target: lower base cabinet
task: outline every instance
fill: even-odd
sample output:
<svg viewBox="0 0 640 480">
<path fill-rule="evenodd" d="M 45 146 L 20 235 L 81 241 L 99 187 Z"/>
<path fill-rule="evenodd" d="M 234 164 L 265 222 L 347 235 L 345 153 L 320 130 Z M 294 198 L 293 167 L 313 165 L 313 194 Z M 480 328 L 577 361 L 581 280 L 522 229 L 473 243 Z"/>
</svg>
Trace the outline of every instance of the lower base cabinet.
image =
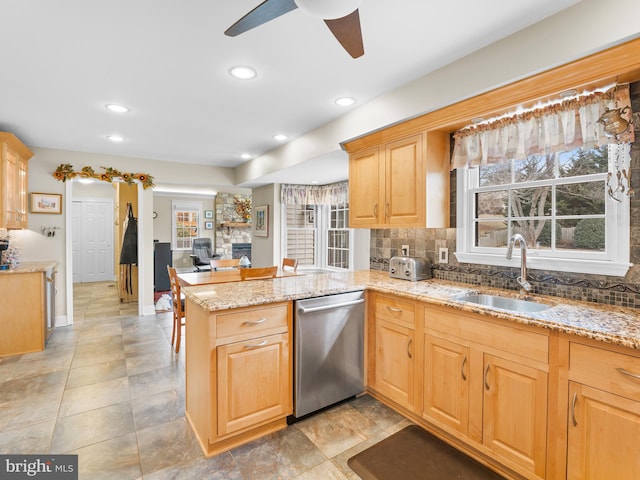
<svg viewBox="0 0 640 480">
<path fill-rule="evenodd" d="M 507 460 L 533 475 L 533 478 L 545 478 L 547 421 L 547 374 L 540 370 L 493 355 L 485 354 L 483 373 L 483 444 L 499 457 Z"/>
<path fill-rule="evenodd" d="M 286 417 L 292 414 L 293 391 L 292 386 L 292 306 L 290 302 L 234 309 L 221 312 L 209 312 L 187 297 L 186 308 L 186 415 L 206 456 L 212 456 L 287 426 Z"/>
<path fill-rule="evenodd" d="M 602 344 L 585 344 L 569 341 L 569 373 L 567 435 L 567 476 L 568 480 L 599 479 L 631 480 L 640 478 L 640 451 L 637 443 L 640 438 L 640 352 L 613 347 L 603 348 Z"/>
<path fill-rule="evenodd" d="M 239 431 L 261 422 L 287 415 L 290 402 L 289 376 L 289 342 L 286 334 L 278 334 L 251 340 L 220 346 L 217 353 L 218 405 L 218 420 L 217 425 L 218 435 L 222 436 Z"/>
</svg>

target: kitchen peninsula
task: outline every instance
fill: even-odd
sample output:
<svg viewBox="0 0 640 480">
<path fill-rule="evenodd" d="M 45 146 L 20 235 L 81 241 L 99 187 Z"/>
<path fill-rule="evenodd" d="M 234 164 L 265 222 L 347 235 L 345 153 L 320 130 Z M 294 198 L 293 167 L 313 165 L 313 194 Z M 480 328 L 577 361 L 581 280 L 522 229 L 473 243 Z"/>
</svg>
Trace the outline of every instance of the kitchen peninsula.
<svg viewBox="0 0 640 480">
<path fill-rule="evenodd" d="M 510 478 L 566 478 L 591 466 L 582 464 L 589 456 L 588 434 L 603 429 L 616 439 L 614 428 L 624 432 L 611 446 L 599 447 L 598 456 L 604 458 L 624 452 L 620 468 L 636 468 L 625 457 L 633 443 L 628 435 L 640 434 L 640 386 L 631 375 L 640 373 L 640 327 L 636 310 L 571 301 L 553 297 L 535 297 L 536 301 L 550 305 L 543 311 L 527 313 L 508 311 L 458 300 L 461 295 L 483 292 L 516 298 L 518 293 L 436 280 L 413 282 L 391 279 L 385 271 L 359 271 L 355 272 L 311 274 L 298 277 L 188 287 L 183 289 L 187 298 L 186 359 L 187 416 L 206 455 L 213 455 L 284 427 L 292 409 L 292 300 L 362 290 L 367 292 L 366 342 L 365 355 L 367 391 L 410 419 Z M 597 389 L 612 406 L 621 396 L 623 407 L 608 408 L 605 418 L 588 418 L 589 400 Z"/>
</svg>

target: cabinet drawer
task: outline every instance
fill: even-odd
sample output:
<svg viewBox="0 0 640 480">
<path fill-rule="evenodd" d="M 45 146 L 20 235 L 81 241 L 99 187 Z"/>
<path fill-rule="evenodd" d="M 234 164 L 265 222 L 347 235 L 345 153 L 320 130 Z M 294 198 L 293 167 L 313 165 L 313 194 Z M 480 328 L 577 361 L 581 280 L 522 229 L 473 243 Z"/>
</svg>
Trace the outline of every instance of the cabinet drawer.
<svg viewBox="0 0 640 480">
<path fill-rule="evenodd" d="M 572 342 L 570 346 L 570 375 L 571 379 L 615 394 L 638 400 L 640 399 L 640 358 L 630 355 Z"/>
<path fill-rule="evenodd" d="M 413 326 L 415 321 L 415 306 L 413 302 L 400 300 L 394 297 L 380 296 L 375 296 L 375 315 L 389 319 L 402 322 Z"/>
<path fill-rule="evenodd" d="M 245 309 L 231 313 L 217 315 L 216 320 L 216 333 L 218 339 L 233 337 L 235 341 L 252 338 L 269 334 L 279 333 L 283 333 L 287 331 L 288 323 L 288 304 L 280 304 L 274 306 Z"/>
</svg>

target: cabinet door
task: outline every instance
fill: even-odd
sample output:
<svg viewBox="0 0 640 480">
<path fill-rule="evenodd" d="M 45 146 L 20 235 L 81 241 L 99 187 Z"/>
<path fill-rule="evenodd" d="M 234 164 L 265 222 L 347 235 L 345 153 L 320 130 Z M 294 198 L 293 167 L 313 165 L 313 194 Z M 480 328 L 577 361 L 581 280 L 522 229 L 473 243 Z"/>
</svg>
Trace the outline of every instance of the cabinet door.
<svg viewBox="0 0 640 480">
<path fill-rule="evenodd" d="M 384 172 L 380 167 L 380 155 L 378 147 L 353 154 L 350 158 L 349 175 L 349 221 L 350 227 L 374 227 L 382 222 L 382 216 L 384 212 L 384 187 L 385 183 Z"/>
<path fill-rule="evenodd" d="M 217 392 L 218 412 L 217 427 L 218 435 L 222 436 L 291 414 L 292 410 L 292 390 L 290 384 L 290 360 L 288 334 L 278 334 L 220 346 L 217 353 Z"/>
<path fill-rule="evenodd" d="M 399 404 L 414 409 L 414 373 L 413 346 L 414 330 L 407 327 L 378 318 L 376 324 L 375 390 Z"/>
<path fill-rule="evenodd" d="M 424 402 L 423 415 L 466 435 L 468 431 L 469 397 L 469 348 L 465 346 L 430 335 L 425 335 L 424 356 Z"/>
<path fill-rule="evenodd" d="M 19 195 L 18 186 L 19 157 L 6 143 L 3 147 L 3 179 L 4 183 L 3 188 L 4 192 L 3 199 L 4 228 L 17 228 L 19 223 L 18 207 Z"/>
<path fill-rule="evenodd" d="M 424 166 L 424 139 L 423 134 L 419 134 L 387 144 L 385 150 L 385 176 L 386 180 L 384 213 L 386 224 L 402 226 L 410 224 L 414 226 L 425 226 L 425 211 L 426 205 L 425 198 L 426 182 Z"/>
<path fill-rule="evenodd" d="M 632 400 L 570 381 L 569 396 L 570 406 L 568 437 L 567 480 L 602 479 L 630 480 L 640 478 L 640 455 L 638 451 L 638 440 L 640 436 L 640 402 Z"/>
<path fill-rule="evenodd" d="M 27 182 L 28 174 L 27 170 L 28 166 L 27 161 L 21 157 L 18 157 L 16 187 L 17 190 L 16 195 L 16 203 L 17 217 L 16 228 L 28 228 L 28 218 L 27 213 L 28 209 L 27 186 Z"/>
<path fill-rule="evenodd" d="M 545 477 L 547 409 L 547 374 L 540 370 L 485 353 L 484 361 L 483 444 L 500 456 L 509 460 L 540 478 Z"/>
</svg>

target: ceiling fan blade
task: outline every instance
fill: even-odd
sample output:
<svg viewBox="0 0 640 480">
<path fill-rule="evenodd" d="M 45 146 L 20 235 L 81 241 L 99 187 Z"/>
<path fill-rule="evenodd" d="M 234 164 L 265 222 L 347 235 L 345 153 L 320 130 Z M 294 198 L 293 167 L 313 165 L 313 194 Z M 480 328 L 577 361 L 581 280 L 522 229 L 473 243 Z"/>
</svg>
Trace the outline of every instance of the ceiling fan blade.
<svg viewBox="0 0 640 480">
<path fill-rule="evenodd" d="M 244 16 L 225 31 L 225 35 L 234 37 L 256 27 L 298 8 L 294 0 L 266 0 L 259 5 Z"/>
<path fill-rule="evenodd" d="M 354 58 L 358 58 L 364 54 L 364 49 L 358 9 L 344 17 L 336 19 L 324 20 L 327 25 L 333 34 L 347 52 Z"/>
</svg>

